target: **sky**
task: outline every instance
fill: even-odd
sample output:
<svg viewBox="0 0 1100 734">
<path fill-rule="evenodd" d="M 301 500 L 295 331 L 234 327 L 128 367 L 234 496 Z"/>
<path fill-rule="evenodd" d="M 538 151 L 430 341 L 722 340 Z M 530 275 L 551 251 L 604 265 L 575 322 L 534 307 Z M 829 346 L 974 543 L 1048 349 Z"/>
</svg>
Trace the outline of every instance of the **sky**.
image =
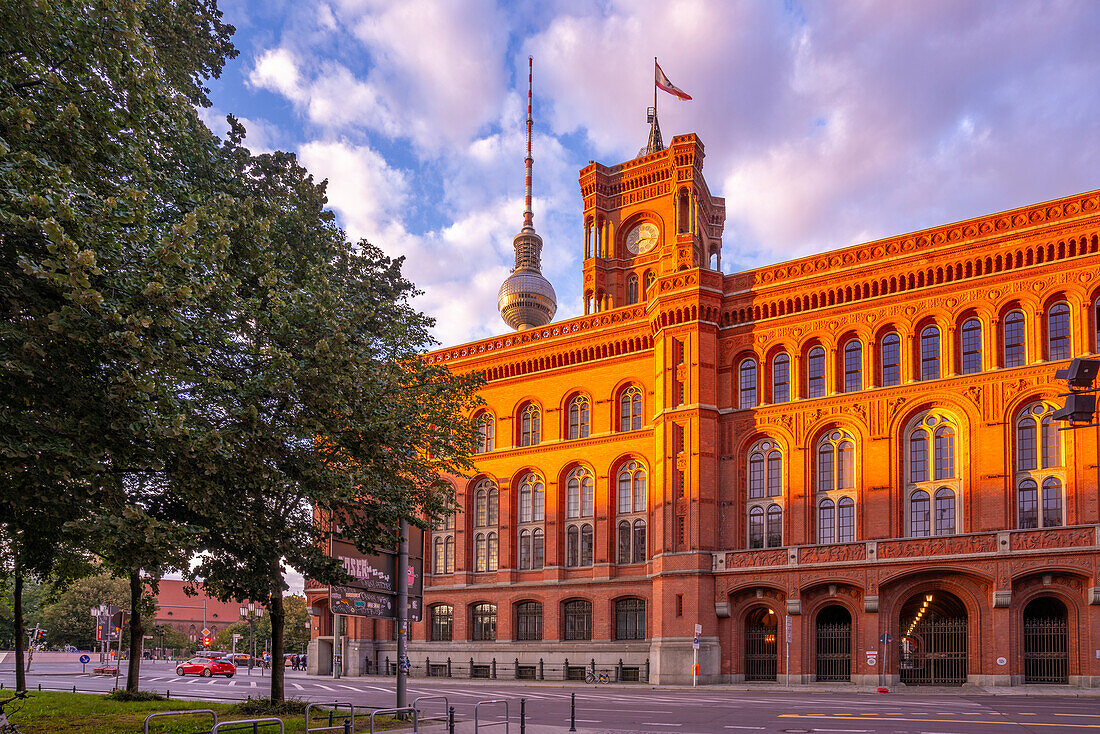
<svg viewBox="0 0 1100 734">
<path fill-rule="evenodd" d="M 200 113 L 215 132 L 224 132 L 226 113 L 243 119 L 253 151 L 289 150 L 319 179 L 327 179 L 330 204 L 351 239 L 366 238 L 392 256 L 405 256 L 404 273 L 423 291 L 414 304 L 436 322 L 434 334 L 444 347 L 508 332 L 496 309 L 496 292 L 514 264 L 512 239 L 522 226 L 526 58 L 534 57 L 534 224 L 544 240 L 543 271 L 558 293 L 557 321 L 581 314 L 583 232 L 577 172 L 591 160 L 611 165 L 634 158 L 647 139 L 646 108 L 653 104 L 653 56 L 673 83 L 695 97 L 686 103 L 662 93 L 659 114 L 664 138 L 695 131 L 706 145 L 705 175 L 712 193 L 727 200 L 722 269 L 732 272 L 1094 189 L 1100 187 L 1100 2 L 932 0 L 890 1 L 640 0 L 495 2 L 481 0 L 222 0 L 240 54 L 211 85 L 213 106 Z"/>
</svg>

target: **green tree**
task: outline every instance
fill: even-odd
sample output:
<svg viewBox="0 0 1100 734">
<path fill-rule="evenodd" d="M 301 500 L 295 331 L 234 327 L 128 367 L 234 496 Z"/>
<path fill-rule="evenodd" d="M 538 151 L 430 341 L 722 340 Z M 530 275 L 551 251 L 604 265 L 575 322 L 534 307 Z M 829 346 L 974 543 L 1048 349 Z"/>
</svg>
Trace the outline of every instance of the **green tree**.
<svg viewBox="0 0 1100 734">
<path fill-rule="evenodd" d="M 304 596 L 286 595 L 283 600 L 283 606 L 286 614 L 283 637 L 283 648 L 285 653 L 305 653 L 310 639 L 310 619 Z M 229 651 L 232 647 L 232 634 L 241 635 L 238 651 L 242 651 L 242 644 L 247 646 L 249 637 L 249 622 L 241 620 L 219 631 L 212 645 L 217 649 Z M 263 651 L 265 641 L 271 642 L 271 616 L 265 613 L 254 622 L 253 633 L 257 642 L 257 651 Z"/>
<path fill-rule="evenodd" d="M 112 604 L 124 609 L 129 607 L 129 587 L 127 581 L 103 572 L 73 582 L 68 588 L 53 591 L 51 600 L 42 606 L 40 617 L 42 625 L 48 630 L 46 640 L 52 645 L 73 645 L 81 649 L 94 649 L 96 645 L 96 619 L 90 615 L 90 609 L 101 604 Z"/>
</svg>

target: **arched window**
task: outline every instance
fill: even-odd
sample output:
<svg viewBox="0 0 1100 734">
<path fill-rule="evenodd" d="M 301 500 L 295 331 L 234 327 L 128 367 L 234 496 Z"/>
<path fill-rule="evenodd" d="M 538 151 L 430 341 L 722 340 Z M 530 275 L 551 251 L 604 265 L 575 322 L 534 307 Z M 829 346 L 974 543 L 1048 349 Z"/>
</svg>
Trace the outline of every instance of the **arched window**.
<svg viewBox="0 0 1100 734">
<path fill-rule="evenodd" d="M 567 601 L 563 606 L 563 639 L 567 641 L 584 641 L 592 639 L 592 607 L 591 602 L 584 600 Z"/>
<path fill-rule="evenodd" d="M 749 469 L 747 494 L 750 523 L 750 547 L 777 547 L 782 545 L 782 515 L 786 500 L 784 488 L 783 454 L 781 448 L 772 439 L 763 439 L 752 445 L 749 450 L 747 460 Z M 753 528 L 754 521 L 758 521 L 759 527 Z"/>
<path fill-rule="evenodd" d="M 951 490 L 946 488 L 941 488 L 935 491 L 935 535 L 947 535 L 956 533 L 955 493 Z"/>
<path fill-rule="evenodd" d="M 644 278 L 644 287 L 645 291 L 644 295 L 647 301 L 649 297 L 649 291 L 651 287 L 655 281 L 655 274 L 651 271 L 646 271 Z"/>
<path fill-rule="evenodd" d="M 621 391 L 619 399 L 620 425 L 620 431 L 624 432 L 634 430 L 640 430 L 643 424 L 642 413 L 642 392 L 637 386 L 630 386 Z"/>
<path fill-rule="evenodd" d="M 639 462 L 631 461 L 622 466 L 618 473 L 618 515 L 620 519 L 617 528 L 617 558 L 619 564 L 644 563 L 647 557 L 646 534 L 646 514 L 648 503 L 646 468 Z"/>
<path fill-rule="evenodd" d="M 481 603 L 472 606 L 472 640 L 477 641 L 496 641 L 497 616 L 497 608 L 495 604 Z"/>
<path fill-rule="evenodd" d="M 523 447 L 538 445 L 541 441 L 541 412 L 538 406 L 532 404 L 528 404 L 521 410 L 520 421 L 520 446 Z"/>
<path fill-rule="evenodd" d="M 521 603 L 516 605 L 516 641 L 541 641 L 543 637 L 543 609 L 541 603 L 530 601 Z"/>
<path fill-rule="evenodd" d="M 1023 366 L 1026 362 L 1025 335 L 1025 317 L 1021 311 L 1012 311 L 1005 318 L 1003 323 L 1004 367 L 1009 368 Z"/>
<path fill-rule="evenodd" d="M 899 385 L 901 381 L 901 358 L 900 339 L 897 333 L 891 332 L 883 337 L 880 350 L 880 358 L 881 370 L 880 385 L 886 387 Z"/>
<path fill-rule="evenodd" d="M 454 572 L 454 557 L 455 545 L 454 536 L 456 517 L 454 512 L 449 512 L 437 523 L 432 532 L 434 537 L 433 544 L 433 560 L 432 573 L 437 574 L 449 574 Z"/>
<path fill-rule="evenodd" d="M 758 405 L 757 398 L 757 363 L 755 359 L 748 358 L 741 361 L 739 369 L 739 405 L 740 409 L 747 409 L 756 407 Z"/>
<path fill-rule="evenodd" d="M 590 432 L 590 402 L 588 397 L 579 394 L 571 399 L 568 406 L 568 439 L 588 438 Z"/>
<path fill-rule="evenodd" d="M 445 604 L 438 604 L 430 608 L 430 622 L 431 626 L 430 635 L 430 641 L 445 641 L 450 642 L 453 638 L 453 606 Z"/>
<path fill-rule="evenodd" d="M 1023 529 L 1059 526 L 1065 524 L 1063 512 L 1062 490 L 1066 477 L 1066 469 L 1063 465 L 1061 441 L 1061 434 L 1052 416 L 1055 406 L 1045 400 L 1025 406 L 1017 414 L 1015 420 L 1015 483 L 1017 490 L 1017 525 Z"/>
<path fill-rule="evenodd" d="M 637 274 L 632 274 L 628 277 L 627 286 L 627 304 L 631 305 L 639 303 L 639 279 Z"/>
<path fill-rule="evenodd" d="M 521 479 L 519 487 L 519 570 L 530 570 L 543 568 L 543 550 L 537 547 L 543 536 L 542 526 L 545 516 L 545 482 L 537 473 L 529 473 Z"/>
<path fill-rule="evenodd" d="M 772 395 L 771 402 L 776 403 L 784 403 L 790 401 L 790 360 L 787 352 L 780 352 L 774 356 L 772 363 Z"/>
<path fill-rule="evenodd" d="M 767 510 L 767 547 L 779 547 L 783 545 L 782 540 L 782 523 L 783 509 L 776 504 L 771 504 Z"/>
<path fill-rule="evenodd" d="M 495 532 L 483 532 L 497 526 L 498 520 L 499 491 L 493 483 L 487 479 L 479 482 L 475 487 L 474 493 L 475 499 L 475 528 L 483 531 L 475 534 L 474 550 L 475 554 L 475 572 L 497 571 L 497 536 Z"/>
<path fill-rule="evenodd" d="M 1053 361 L 1071 358 L 1070 327 L 1070 309 L 1066 303 L 1061 302 L 1051 306 L 1047 314 L 1048 353 L 1048 360 Z"/>
<path fill-rule="evenodd" d="M 917 416 L 907 425 L 905 434 L 908 444 L 905 472 L 910 534 L 916 536 L 934 534 L 955 534 L 959 526 L 956 509 L 956 496 L 962 487 L 955 463 L 957 430 L 950 418 L 936 411 L 928 411 Z"/>
<path fill-rule="evenodd" d="M 475 418 L 475 422 L 477 433 L 477 437 L 475 449 L 476 453 L 483 453 L 495 450 L 495 416 L 488 411 L 484 411 Z"/>
<path fill-rule="evenodd" d="M 923 329 L 920 335 L 921 380 L 934 380 L 940 378 L 941 374 L 940 365 L 940 332 L 937 326 L 931 325 Z"/>
<path fill-rule="evenodd" d="M 812 398 L 825 396 L 825 352 L 822 347 L 818 346 L 810 350 L 807 356 L 806 365 L 806 398 Z"/>
<path fill-rule="evenodd" d="M 592 473 L 583 467 L 577 467 L 568 474 L 566 480 L 566 516 L 568 521 L 566 529 L 566 565 L 572 567 L 591 566 L 593 551 L 593 531 L 591 523 L 579 521 L 594 515 L 594 483 Z"/>
<path fill-rule="evenodd" d="M 960 374 L 972 374 L 982 371 L 981 321 L 975 317 L 964 322 L 961 331 L 960 350 Z"/>
<path fill-rule="evenodd" d="M 851 339 L 844 345 L 844 392 L 853 392 L 862 390 L 862 343 L 857 339 Z"/>
<path fill-rule="evenodd" d="M 817 465 L 815 476 L 815 495 L 817 499 L 817 543 L 847 542 L 854 540 L 856 483 L 855 470 L 855 442 L 848 430 L 832 429 L 823 434 L 818 440 L 815 453 Z M 845 528 L 840 527 L 843 523 L 847 523 Z"/>
<path fill-rule="evenodd" d="M 615 627 L 614 636 L 615 640 L 641 640 L 645 639 L 646 622 L 645 617 L 645 601 L 641 599 L 631 598 L 615 601 Z"/>
<path fill-rule="evenodd" d="M 748 515 L 749 521 L 748 525 L 749 535 L 749 549 L 764 547 L 765 530 L 764 525 L 765 510 L 763 506 L 758 505 L 750 508 Z"/>
</svg>

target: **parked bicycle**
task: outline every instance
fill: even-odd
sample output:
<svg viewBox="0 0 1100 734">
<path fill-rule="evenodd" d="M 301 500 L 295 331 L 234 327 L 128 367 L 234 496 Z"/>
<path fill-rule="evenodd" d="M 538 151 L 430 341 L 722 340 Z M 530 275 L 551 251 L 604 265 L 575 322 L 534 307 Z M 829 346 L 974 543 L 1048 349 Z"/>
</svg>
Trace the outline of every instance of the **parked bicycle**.
<svg viewBox="0 0 1100 734">
<path fill-rule="evenodd" d="M 602 671 L 595 674 L 591 671 L 586 671 L 585 680 L 586 684 L 591 684 L 610 683 L 611 681 L 607 672 Z"/>
<path fill-rule="evenodd" d="M 0 701 L 0 734 L 21 734 L 16 726 L 8 720 L 5 708 L 14 701 L 28 698 L 28 693 L 24 691 L 22 692 L 17 692 L 12 696 L 6 699 Z"/>
</svg>

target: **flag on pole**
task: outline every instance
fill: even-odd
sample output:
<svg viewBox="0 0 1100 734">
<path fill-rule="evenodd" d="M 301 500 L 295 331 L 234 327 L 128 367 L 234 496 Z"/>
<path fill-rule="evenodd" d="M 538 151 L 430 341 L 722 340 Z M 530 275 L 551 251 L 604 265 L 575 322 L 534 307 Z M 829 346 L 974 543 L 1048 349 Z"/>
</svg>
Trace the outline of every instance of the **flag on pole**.
<svg viewBox="0 0 1100 734">
<path fill-rule="evenodd" d="M 655 83 L 658 88 L 682 100 L 692 100 L 691 96 L 678 87 L 671 83 L 655 59 Z"/>
</svg>

